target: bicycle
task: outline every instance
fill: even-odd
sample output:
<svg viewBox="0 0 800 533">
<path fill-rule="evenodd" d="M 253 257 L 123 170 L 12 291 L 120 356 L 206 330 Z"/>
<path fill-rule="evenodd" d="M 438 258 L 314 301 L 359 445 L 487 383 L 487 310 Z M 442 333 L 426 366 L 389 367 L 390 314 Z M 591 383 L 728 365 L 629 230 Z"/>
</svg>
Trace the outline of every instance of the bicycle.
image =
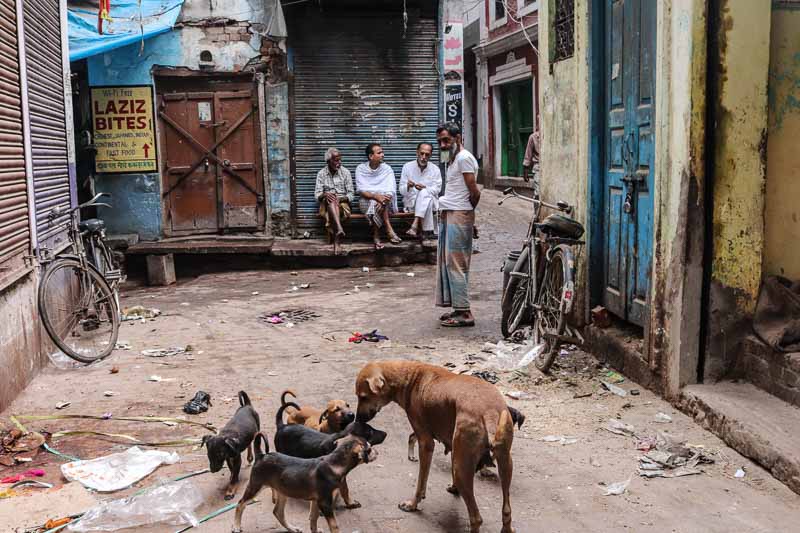
<svg viewBox="0 0 800 533">
<path fill-rule="evenodd" d="M 545 344 L 541 354 L 534 360 L 536 367 L 544 373 L 548 372 L 563 342 L 580 343 L 565 335 L 567 316 L 571 311 L 574 299 L 575 275 L 575 259 L 574 248 L 585 244 L 580 238 L 584 232 L 584 227 L 577 221 L 567 216 L 573 213 L 573 208 L 565 202 L 550 204 L 539 199 L 521 196 L 511 187 L 503 191 L 505 197 L 499 201 L 499 206 L 512 197 L 534 204 L 534 211 L 520 255 L 509 274 L 508 283 L 503 291 L 501 329 L 504 336 L 509 337 L 524 325 L 531 323 L 534 345 Z M 541 211 L 543 207 L 559 211 L 548 216 L 540 222 Z"/>
<path fill-rule="evenodd" d="M 104 223 L 96 218 L 79 222 L 80 211 L 88 207 L 101 206 L 112 207 L 108 204 L 96 201 L 101 197 L 110 195 L 100 193 L 89 201 L 72 209 L 55 207 L 49 216 L 51 221 L 68 213 L 70 217 L 67 227 L 69 244 L 67 253 L 54 258 L 43 258 L 45 269 L 38 290 L 38 305 L 41 318 L 46 331 L 57 347 L 70 357 L 82 363 L 91 363 L 106 357 L 115 349 L 120 325 L 118 286 L 122 278 L 110 252 L 104 242 Z"/>
</svg>

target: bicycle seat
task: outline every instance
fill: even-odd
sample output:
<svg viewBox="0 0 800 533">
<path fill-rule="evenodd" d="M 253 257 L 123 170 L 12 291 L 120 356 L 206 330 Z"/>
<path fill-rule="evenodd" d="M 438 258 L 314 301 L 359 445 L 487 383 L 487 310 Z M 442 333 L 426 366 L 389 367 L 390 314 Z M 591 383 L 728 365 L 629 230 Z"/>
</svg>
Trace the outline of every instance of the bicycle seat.
<svg viewBox="0 0 800 533">
<path fill-rule="evenodd" d="M 558 237 L 569 239 L 578 239 L 583 235 L 585 230 L 582 224 L 571 218 L 562 214 L 552 214 L 543 219 L 545 220 L 538 225 L 539 229 L 545 233 Z"/>
<path fill-rule="evenodd" d="M 79 231 L 83 232 L 96 233 L 100 232 L 105 229 L 105 225 L 104 221 L 100 219 L 92 218 L 80 222 L 78 226 Z"/>
</svg>

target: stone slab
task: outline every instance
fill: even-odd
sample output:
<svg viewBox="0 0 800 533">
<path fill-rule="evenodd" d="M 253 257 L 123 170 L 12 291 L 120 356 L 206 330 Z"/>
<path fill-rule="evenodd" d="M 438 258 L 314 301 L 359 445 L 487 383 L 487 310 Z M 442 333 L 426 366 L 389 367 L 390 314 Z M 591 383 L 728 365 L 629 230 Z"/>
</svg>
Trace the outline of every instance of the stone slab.
<svg viewBox="0 0 800 533">
<path fill-rule="evenodd" d="M 678 407 L 694 418 L 695 422 L 716 434 L 738 452 L 760 464 L 791 489 L 800 495 L 800 447 L 797 440 L 800 435 L 800 409 L 777 398 L 749 383 L 720 382 L 716 384 L 687 386 L 683 389 Z"/>
</svg>

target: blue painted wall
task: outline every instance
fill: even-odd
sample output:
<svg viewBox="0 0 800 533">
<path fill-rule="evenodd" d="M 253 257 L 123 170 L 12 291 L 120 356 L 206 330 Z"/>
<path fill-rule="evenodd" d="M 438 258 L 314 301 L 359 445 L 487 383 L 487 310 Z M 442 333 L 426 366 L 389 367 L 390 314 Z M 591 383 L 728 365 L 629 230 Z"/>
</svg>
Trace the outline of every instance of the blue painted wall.
<svg viewBox="0 0 800 533">
<path fill-rule="evenodd" d="M 159 173 L 143 174 L 100 174 L 95 177 L 96 192 L 107 192 L 112 194 L 113 209 L 101 208 L 99 214 L 106 222 L 109 234 L 138 234 L 141 240 L 157 240 L 162 237 L 161 182 Z M 108 53 L 90 57 L 87 62 L 90 86 L 111 85 L 153 85 L 151 70 L 154 65 L 169 66 L 179 66 L 182 60 L 180 32 L 172 31 L 144 41 L 144 50 L 139 43 L 120 48 Z"/>
</svg>

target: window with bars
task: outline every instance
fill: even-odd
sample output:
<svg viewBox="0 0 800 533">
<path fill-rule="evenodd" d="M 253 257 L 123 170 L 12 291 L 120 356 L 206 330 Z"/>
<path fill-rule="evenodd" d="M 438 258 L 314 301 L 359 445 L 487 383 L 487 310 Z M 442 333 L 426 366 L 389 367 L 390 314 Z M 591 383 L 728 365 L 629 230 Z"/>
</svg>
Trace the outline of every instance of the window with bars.
<svg viewBox="0 0 800 533">
<path fill-rule="evenodd" d="M 575 41 L 574 18 L 574 0 L 555 0 L 556 7 L 553 22 L 553 33 L 554 39 L 552 48 L 552 62 L 557 62 L 572 57 L 574 54 Z"/>
</svg>

